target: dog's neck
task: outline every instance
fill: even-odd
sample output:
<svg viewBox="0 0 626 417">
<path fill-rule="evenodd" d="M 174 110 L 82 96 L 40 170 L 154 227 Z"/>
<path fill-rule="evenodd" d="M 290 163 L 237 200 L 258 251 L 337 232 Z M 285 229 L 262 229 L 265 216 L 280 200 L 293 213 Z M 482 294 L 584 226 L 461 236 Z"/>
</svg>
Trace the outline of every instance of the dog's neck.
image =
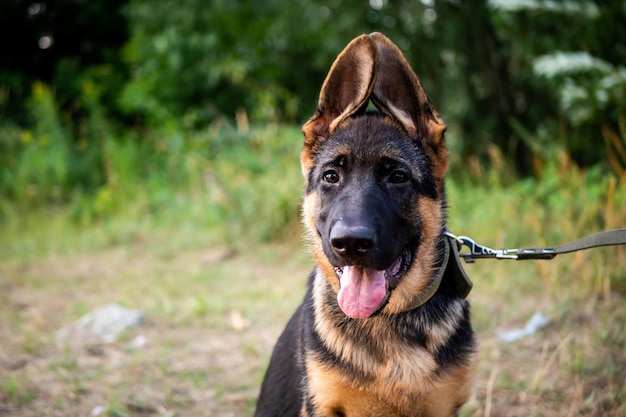
<svg viewBox="0 0 626 417">
<path fill-rule="evenodd" d="M 419 307 L 432 298 L 438 291 L 445 275 L 451 280 L 457 295 L 461 298 L 466 298 L 471 290 L 473 285 L 462 266 L 460 262 L 460 258 L 456 242 L 452 241 L 448 236 L 444 236 L 442 241 L 445 247 L 442 254 L 442 262 L 436 269 L 437 272 L 430 282 L 420 294 L 416 295 L 404 311 L 409 311 Z"/>
</svg>

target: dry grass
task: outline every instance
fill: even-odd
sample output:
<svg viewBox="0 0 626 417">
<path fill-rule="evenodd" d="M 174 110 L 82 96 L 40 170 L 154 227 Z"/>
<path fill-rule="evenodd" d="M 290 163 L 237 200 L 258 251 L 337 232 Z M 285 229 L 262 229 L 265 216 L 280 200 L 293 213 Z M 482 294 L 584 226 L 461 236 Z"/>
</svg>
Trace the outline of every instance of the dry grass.
<svg viewBox="0 0 626 417">
<path fill-rule="evenodd" d="M 534 283 L 519 283 L 510 275 L 528 272 L 530 278 L 537 265 L 510 263 L 497 266 L 494 271 L 493 264 L 484 266 L 481 271 L 471 271 L 477 285 L 471 297 L 474 308 L 474 319 L 479 336 L 480 352 L 475 396 L 466 410 L 466 415 L 477 416 L 626 416 L 626 333 L 623 324 L 626 313 L 626 304 L 623 296 L 615 292 L 607 294 L 581 291 L 578 274 L 570 272 L 566 279 L 560 280 L 561 290 L 536 290 Z M 535 335 L 512 343 L 502 343 L 496 339 L 496 331 L 520 327 L 538 310 L 551 318 L 550 324 Z M 497 284 L 498 290 L 480 284 L 480 274 L 493 273 L 505 283 Z M 557 261 L 566 270 L 570 261 L 564 258 Z"/>
<path fill-rule="evenodd" d="M 145 248 L 115 249 L 66 257 L 52 257 L 26 263 L 6 261 L 1 266 L 0 337 L 0 415 L 39 416 L 91 415 L 101 409 L 104 416 L 145 415 L 241 416 L 250 414 L 269 353 L 277 336 L 302 294 L 309 261 L 301 251 L 273 245 L 259 250 L 234 253 L 227 249 L 208 248 L 159 257 Z M 471 300 L 481 348 L 474 396 L 465 409 L 465 416 L 624 416 L 626 359 L 625 300 L 618 293 L 584 293 L 574 289 L 543 291 L 532 277 L 542 269 L 538 264 L 496 263 L 487 260 L 468 268 L 476 284 Z M 146 312 L 148 321 L 115 343 L 103 345 L 59 344 L 54 332 L 91 310 L 113 301 Z M 537 310 L 551 317 L 551 324 L 536 335 L 507 345 L 496 340 L 494 331 L 522 325 Z M 139 334 L 148 342 L 133 351 L 126 346 Z M 556 270 L 568 268 L 568 259 L 550 266 Z M 575 288 L 577 276 L 571 276 Z M 614 251 L 609 257 L 619 259 Z"/>
<path fill-rule="evenodd" d="M 0 327 L 0 415 L 43 416 L 91 415 L 101 409 L 101 415 L 159 415 L 236 416 L 250 414 L 269 351 L 280 329 L 297 302 L 305 281 L 294 278 L 294 274 L 305 278 L 308 268 L 299 265 L 298 259 L 307 257 L 281 247 L 259 249 L 252 257 L 223 248 L 212 248 L 183 252 L 163 258 L 143 248 L 125 249 L 118 248 L 66 257 L 52 257 L 33 262 L 4 262 L 0 268 L 0 314 L 3 318 Z M 54 333 L 89 311 L 113 302 L 144 311 L 147 317 L 146 322 L 113 344 L 88 344 L 59 342 Z M 146 344 L 136 349 L 127 346 L 138 334 L 145 338 Z"/>
</svg>

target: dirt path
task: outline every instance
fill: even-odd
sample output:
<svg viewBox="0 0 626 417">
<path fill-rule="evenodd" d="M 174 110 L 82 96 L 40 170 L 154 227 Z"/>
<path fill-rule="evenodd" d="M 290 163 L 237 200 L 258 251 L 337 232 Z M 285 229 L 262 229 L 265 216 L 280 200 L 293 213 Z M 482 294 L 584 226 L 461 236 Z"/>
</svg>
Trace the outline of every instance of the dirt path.
<svg viewBox="0 0 626 417">
<path fill-rule="evenodd" d="M 303 293 L 310 262 L 304 252 L 281 246 L 266 247 L 252 251 L 215 248 L 165 254 L 141 248 L 118 248 L 72 257 L 52 257 L 31 262 L 8 261 L 0 266 L 0 416 L 250 416 L 272 345 Z M 607 297 L 567 294 L 560 299 L 532 288 L 519 287 L 516 294 L 498 284 L 480 283 L 471 296 L 481 349 L 474 396 L 463 413 L 467 416 L 506 416 L 529 415 L 560 416 L 617 416 L 625 414 L 626 344 L 624 298 L 611 294 Z M 144 312 L 146 320 L 113 343 L 57 339 L 56 332 L 90 311 L 113 302 Z M 550 316 L 551 324 L 536 335 L 508 345 L 497 341 L 495 331 L 504 326 L 521 326 L 539 308 Z M 492 264 L 469 272 L 477 277 L 493 271 Z"/>
</svg>

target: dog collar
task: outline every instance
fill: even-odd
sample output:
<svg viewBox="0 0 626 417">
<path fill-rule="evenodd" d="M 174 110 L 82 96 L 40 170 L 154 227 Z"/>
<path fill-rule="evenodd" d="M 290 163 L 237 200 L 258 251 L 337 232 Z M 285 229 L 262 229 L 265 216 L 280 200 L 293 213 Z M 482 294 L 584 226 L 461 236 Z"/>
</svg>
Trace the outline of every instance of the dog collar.
<svg viewBox="0 0 626 417">
<path fill-rule="evenodd" d="M 443 260 L 437 274 L 419 295 L 413 299 L 406 311 L 412 310 L 422 305 L 432 298 L 439 288 L 443 278 L 446 274 L 453 284 L 458 296 L 462 298 L 466 298 L 474 285 L 466 273 L 460 261 L 459 249 L 456 240 L 446 235 L 444 242 L 445 247 L 443 256 Z"/>
<path fill-rule="evenodd" d="M 446 242 L 449 249 L 449 254 L 444 274 L 448 274 L 452 280 L 453 283 L 459 297 L 466 298 L 473 287 L 473 284 L 463 267 L 459 250 L 458 240 L 446 233 Z"/>
</svg>

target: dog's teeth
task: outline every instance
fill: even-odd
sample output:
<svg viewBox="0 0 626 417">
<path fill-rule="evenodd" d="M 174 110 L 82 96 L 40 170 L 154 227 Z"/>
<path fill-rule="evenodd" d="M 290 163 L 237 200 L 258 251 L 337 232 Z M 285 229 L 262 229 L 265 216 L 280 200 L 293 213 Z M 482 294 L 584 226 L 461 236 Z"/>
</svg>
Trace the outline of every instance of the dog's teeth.
<svg viewBox="0 0 626 417">
<path fill-rule="evenodd" d="M 396 276 L 400 271 L 402 264 L 402 258 L 398 258 L 398 260 L 394 263 L 393 268 L 391 271 L 391 275 L 394 276 Z"/>
</svg>

